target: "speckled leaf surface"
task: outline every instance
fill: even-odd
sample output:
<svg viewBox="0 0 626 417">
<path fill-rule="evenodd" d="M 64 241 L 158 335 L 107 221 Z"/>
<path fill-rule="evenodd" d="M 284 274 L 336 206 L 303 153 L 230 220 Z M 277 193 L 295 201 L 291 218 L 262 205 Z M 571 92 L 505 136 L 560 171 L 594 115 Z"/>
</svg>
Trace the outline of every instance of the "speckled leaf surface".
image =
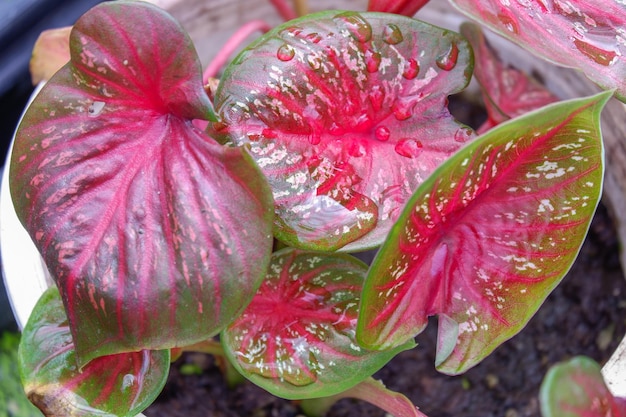
<svg viewBox="0 0 626 417">
<path fill-rule="evenodd" d="M 222 342 L 231 361 L 240 372 L 253 382 L 277 396 L 290 399 L 299 399 L 323 397 L 337 394 L 350 388 L 369 377 L 400 351 L 415 346 L 410 342 L 385 352 L 367 351 L 356 345 L 355 334 L 359 300 L 367 266 L 350 255 L 309 252 L 289 248 L 275 253 L 267 276 L 253 300 L 242 315 L 222 333 Z"/>
<path fill-rule="evenodd" d="M 357 250 L 379 245 L 414 190 L 438 165 L 474 135 L 473 131 L 455 121 L 446 108 L 448 95 L 463 89 L 469 80 L 473 60 L 467 43 L 460 35 L 406 17 L 387 14 L 330 11 L 291 21 L 266 34 L 236 58 L 225 72 L 215 98 L 215 109 L 222 121 L 214 125 L 215 134 L 220 140 L 247 146 L 271 184 L 276 206 L 276 236 L 289 245 L 309 249 L 331 249 Z"/>
<path fill-rule="evenodd" d="M 594 97 L 558 103 L 500 125 L 469 144 L 443 164 L 415 193 L 373 262 L 365 282 L 356 338 L 366 347 L 383 349 L 403 343 L 422 331 L 426 325 L 428 316 L 439 315 L 439 333 L 436 363 L 440 371 L 451 374 L 462 373 L 483 359 L 499 345 L 520 331 L 569 269 L 580 249 L 601 194 L 603 173 L 603 151 L 598 115 L 611 94 L 605 93 Z"/>
<path fill-rule="evenodd" d="M 170 355 L 169 350 L 155 351 L 141 351 L 101 357 L 91 362 L 81 369 L 78 366 L 71 334 L 59 292 L 56 288 L 50 288 L 41 297 L 23 331 L 18 358 L 20 372 L 25 391 L 30 400 L 47 416 L 123 416 L 134 417 L 150 405 L 166 383 L 169 367 Z"/>
<path fill-rule="evenodd" d="M 18 131 L 11 162 L 11 192 L 18 216 L 38 247 L 61 292 L 80 361 L 84 364 L 94 357 L 145 348 L 156 350 L 194 343 L 219 332 L 252 298 L 269 263 L 273 209 L 269 188 L 251 159 L 242 150 L 225 148 L 192 126 L 192 119 L 211 117 L 211 106 L 201 84 L 201 67 L 190 39 L 169 15 L 146 2 L 106 2 L 92 9 L 77 22 L 71 34 L 71 61 L 46 84 L 26 113 Z"/>
<path fill-rule="evenodd" d="M 541 385 L 540 394 L 541 413 L 543 417 L 626 417 L 626 399 L 613 396 L 605 384 L 599 365 L 590 358 L 579 356 L 568 361 L 557 364 L 550 369 Z"/>
<path fill-rule="evenodd" d="M 500 0 L 450 0 L 454 5 L 469 16 L 542 58 L 558 64 L 582 70 L 591 80 L 608 89 L 616 89 L 622 101 L 626 100 L 626 4 L 619 0 L 582 0 L 526 1 L 516 0 L 504 2 Z"/>
<path fill-rule="evenodd" d="M 477 131 L 482 133 L 504 121 L 521 115 L 559 100 L 551 92 L 537 81 L 522 71 L 501 61 L 496 52 L 492 49 L 479 26 L 473 23 L 466 22 L 461 25 L 461 32 L 468 40 L 473 48 L 475 56 L 475 67 L 474 76 L 481 87 L 488 117 L 484 124 Z"/>
</svg>

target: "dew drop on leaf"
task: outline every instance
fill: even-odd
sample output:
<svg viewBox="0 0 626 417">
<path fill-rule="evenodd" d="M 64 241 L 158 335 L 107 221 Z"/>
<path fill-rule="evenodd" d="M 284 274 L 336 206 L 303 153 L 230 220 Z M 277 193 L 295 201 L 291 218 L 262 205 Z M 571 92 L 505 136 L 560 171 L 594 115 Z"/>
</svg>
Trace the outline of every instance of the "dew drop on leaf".
<svg viewBox="0 0 626 417">
<path fill-rule="evenodd" d="M 377 71 L 378 71 L 382 58 L 380 53 L 371 51 L 372 50 L 367 50 L 365 54 L 365 61 L 367 70 L 369 73 L 373 73 Z"/>
<path fill-rule="evenodd" d="M 500 14 L 499 13 L 498 18 L 500 21 L 508 31 L 514 34 L 519 34 L 519 30 L 518 25 L 514 18 L 510 16 L 504 14 Z"/>
<path fill-rule="evenodd" d="M 399 121 L 408 120 L 413 114 L 413 108 L 415 103 L 413 100 L 405 99 L 399 99 L 394 104 L 392 110 L 396 119 Z"/>
<path fill-rule="evenodd" d="M 295 54 L 295 50 L 292 46 L 287 44 L 284 44 L 278 49 L 277 54 L 277 58 L 282 61 L 289 61 L 294 58 Z"/>
<path fill-rule="evenodd" d="M 466 142 L 471 137 L 473 133 L 472 129 L 465 127 L 463 127 L 458 129 L 454 136 L 454 140 L 457 142 L 462 143 Z"/>
<path fill-rule="evenodd" d="M 386 43 L 391 45 L 395 45 L 403 41 L 403 37 L 402 33 L 400 29 L 397 25 L 393 24 L 387 24 L 383 30 L 383 39 Z"/>
<path fill-rule="evenodd" d="M 321 140 L 321 137 L 319 133 L 313 133 L 309 135 L 308 139 L 310 144 L 312 145 L 316 145 L 320 144 Z"/>
<path fill-rule="evenodd" d="M 370 41 L 372 36 L 372 29 L 369 23 L 359 14 L 355 12 L 347 12 L 335 16 L 334 20 L 339 23 L 339 26 L 344 26 L 350 35 L 360 42 L 364 43 Z"/>
<path fill-rule="evenodd" d="M 295 26 L 290 26 L 286 28 L 282 30 L 281 30 L 279 35 L 284 38 L 287 37 L 297 37 L 301 34 L 303 30 L 301 27 Z"/>
<path fill-rule="evenodd" d="M 437 58 L 436 62 L 437 66 L 443 70 L 448 71 L 452 70 L 456 66 L 458 58 L 459 52 L 458 46 L 454 43 L 452 43 L 448 51 L 444 53 L 444 54 Z"/>
<path fill-rule="evenodd" d="M 422 151 L 423 147 L 422 143 L 417 140 L 409 138 L 404 138 L 399 141 L 395 146 L 396 153 L 402 156 L 409 158 L 414 158 L 420 155 Z"/>
<path fill-rule="evenodd" d="M 105 103 L 101 101 L 94 101 L 90 106 L 88 109 L 88 113 L 90 117 L 95 117 L 99 115 L 105 107 Z"/>
<path fill-rule="evenodd" d="M 375 88 L 370 91 L 369 95 L 369 99 L 371 104 L 374 111 L 379 111 L 382 107 L 383 102 L 384 98 L 384 94 L 377 85 Z"/>
<path fill-rule="evenodd" d="M 305 36 L 306 39 L 315 44 L 319 43 L 322 39 L 321 35 L 315 32 L 311 33 L 310 33 Z"/>
<path fill-rule="evenodd" d="M 378 126 L 375 130 L 374 134 L 376 139 L 383 142 L 388 140 L 390 136 L 390 130 L 388 127 L 384 126 Z"/>
<path fill-rule="evenodd" d="M 407 62 L 404 70 L 402 75 L 405 79 L 410 80 L 414 79 L 418 74 L 419 72 L 419 65 L 417 61 L 412 58 L 407 61 Z"/>
</svg>

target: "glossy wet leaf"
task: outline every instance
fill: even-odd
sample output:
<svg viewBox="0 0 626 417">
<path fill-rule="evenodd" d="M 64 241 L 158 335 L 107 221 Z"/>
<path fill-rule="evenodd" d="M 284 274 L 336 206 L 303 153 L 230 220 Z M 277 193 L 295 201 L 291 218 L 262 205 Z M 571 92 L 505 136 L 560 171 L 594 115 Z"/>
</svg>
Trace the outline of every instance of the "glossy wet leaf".
<svg viewBox="0 0 626 417">
<path fill-rule="evenodd" d="M 541 385 L 540 394 L 541 413 L 543 417 L 626 417 L 626 399 L 613 396 L 606 386 L 602 375 L 600 366 L 590 358 L 579 356 L 568 361 L 557 364 L 550 369 Z"/>
<path fill-rule="evenodd" d="M 369 0 L 367 10 L 373 12 L 378 12 L 393 13 L 411 17 L 417 13 L 429 0 Z"/>
<path fill-rule="evenodd" d="M 474 75 L 481 87 L 487 112 L 488 119 L 478 130 L 480 134 L 507 120 L 521 115 L 554 102 L 559 99 L 538 82 L 525 73 L 501 61 L 496 52 L 492 49 L 478 25 L 466 22 L 461 27 L 461 32 L 469 41 L 473 48 L 476 61 Z"/>
<path fill-rule="evenodd" d="M 330 12 L 311 15 L 285 24 L 266 34 L 236 58 L 225 72 L 215 98 L 215 107 L 222 121 L 214 125 L 215 134 L 224 141 L 247 146 L 271 184 L 276 206 L 276 236 L 290 245 L 310 249 L 335 249 L 356 250 L 379 245 L 412 192 L 444 160 L 475 134 L 455 121 L 446 108 L 448 95 L 464 88 L 471 74 L 472 58 L 467 42 L 459 35 L 406 17 L 380 13 Z"/>
<path fill-rule="evenodd" d="M 192 119 L 212 117 L 211 105 L 202 87 L 200 64 L 190 39 L 169 15 L 146 2 L 106 2 L 92 9 L 77 22 L 71 35 L 71 61 L 47 83 L 28 110 L 18 130 L 11 163 L 11 191 L 18 216 L 37 245 L 62 294 L 81 363 L 98 356 L 149 348 L 155 350 L 190 344 L 217 334 L 251 299 L 261 281 L 271 253 L 272 201 L 265 180 L 246 154 L 238 149 L 226 149 L 192 126 Z"/>
<path fill-rule="evenodd" d="M 288 399 L 317 398 L 336 394 L 350 388 L 372 375 L 400 351 L 415 346 L 410 342 L 385 352 L 366 351 L 355 343 L 355 332 L 359 298 L 368 266 L 350 255 L 309 252 L 292 249 L 285 249 L 273 255 L 268 275 L 253 300 L 242 315 L 222 333 L 221 338 L 228 356 L 237 369 L 250 380 L 273 394 Z"/>
<path fill-rule="evenodd" d="M 135 416 L 149 406 L 160 392 L 166 382 L 170 363 L 170 355 L 168 350 L 156 351 L 140 351 L 100 357 L 80 369 L 77 362 L 73 341 L 59 292 L 56 288 L 50 288 L 44 293 L 35 307 L 23 332 L 18 357 L 20 372 L 25 391 L 30 400 L 47 416 Z"/>
<path fill-rule="evenodd" d="M 440 371 L 451 374 L 463 372 L 479 362 L 503 342 L 519 332 L 571 266 L 584 239 L 602 191 L 603 151 L 598 116 L 610 93 L 597 96 L 558 103 L 500 125 L 469 144 L 443 164 L 415 193 L 373 262 L 364 286 L 357 338 L 366 347 L 383 349 L 403 343 L 422 331 L 426 325 L 428 316 L 439 315 L 439 331 L 436 363 Z"/>
<path fill-rule="evenodd" d="M 533 2 L 489 0 L 450 0 L 455 6 L 472 18 L 544 59 L 562 65 L 582 70 L 591 80 L 608 89 L 616 89 L 622 100 L 626 100 L 626 3 L 613 0 L 601 0 L 537 1 Z"/>
</svg>

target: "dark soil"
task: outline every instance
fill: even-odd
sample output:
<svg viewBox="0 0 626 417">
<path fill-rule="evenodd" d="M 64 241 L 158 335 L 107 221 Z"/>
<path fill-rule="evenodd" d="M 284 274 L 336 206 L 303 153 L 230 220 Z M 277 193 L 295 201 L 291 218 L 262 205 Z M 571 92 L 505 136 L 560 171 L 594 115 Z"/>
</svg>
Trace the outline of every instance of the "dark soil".
<svg viewBox="0 0 626 417">
<path fill-rule="evenodd" d="M 618 257 L 618 244 L 613 227 L 605 210 L 601 207 L 593 223 L 591 231 L 573 268 L 522 332 L 496 350 L 493 354 L 463 376 L 451 377 L 440 374 L 434 369 L 436 322 L 432 323 L 425 332 L 417 337 L 418 347 L 397 356 L 374 377 L 383 381 L 389 388 L 405 394 L 429 417 L 540 417 L 538 398 L 539 387 L 546 371 L 554 363 L 579 355 L 586 355 L 604 364 L 626 332 L 626 282 L 620 269 Z M 169 381 L 160 397 L 145 413 L 149 417 L 226 417 L 293 417 L 302 415 L 297 405 L 291 402 L 273 397 L 249 382 L 230 389 L 225 384 L 219 370 L 210 356 L 199 354 L 187 354 L 173 365 Z M 362 401 L 341 400 L 328 413 L 327 417 L 383 417 L 385 412 Z M 202 371 L 197 375 L 183 375 L 181 367 L 191 367 Z"/>
</svg>

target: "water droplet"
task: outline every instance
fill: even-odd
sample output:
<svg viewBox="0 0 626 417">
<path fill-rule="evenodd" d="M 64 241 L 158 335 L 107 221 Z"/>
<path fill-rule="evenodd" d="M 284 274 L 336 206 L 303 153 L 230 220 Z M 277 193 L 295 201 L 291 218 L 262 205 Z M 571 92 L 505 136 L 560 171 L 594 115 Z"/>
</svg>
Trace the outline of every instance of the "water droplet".
<svg viewBox="0 0 626 417">
<path fill-rule="evenodd" d="M 457 130 L 457 131 L 454 136 L 454 139 L 456 142 L 463 143 L 469 140 L 472 136 L 474 132 L 471 128 L 467 127 L 462 127 Z"/>
<path fill-rule="evenodd" d="M 611 51 L 602 49 L 596 46 L 578 39 L 574 39 L 574 44 L 579 51 L 597 63 L 604 66 L 609 66 L 613 64 L 617 55 L 616 51 Z"/>
<path fill-rule="evenodd" d="M 374 134 L 376 139 L 380 141 L 387 141 L 390 137 L 390 130 L 388 127 L 384 126 L 378 126 L 375 130 Z"/>
<path fill-rule="evenodd" d="M 334 19 L 337 23 L 345 28 L 351 36 L 352 36 L 360 42 L 364 43 L 370 41 L 372 36 L 372 29 L 370 25 L 359 13 L 353 12 L 347 12 L 335 16 Z"/>
<path fill-rule="evenodd" d="M 348 149 L 349 154 L 353 157 L 361 157 L 365 155 L 366 154 L 366 150 L 364 145 L 360 142 L 360 141 L 356 140 L 352 142 L 351 142 Z"/>
<path fill-rule="evenodd" d="M 397 25 L 393 24 L 387 24 L 383 30 L 383 40 L 388 44 L 394 45 L 399 43 L 403 41 L 403 37 L 402 33 L 400 29 Z"/>
<path fill-rule="evenodd" d="M 290 36 L 291 37 L 297 37 L 301 34 L 303 30 L 301 27 L 295 26 L 290 26 L 280 31 L 279 36 L 282 37 Z"/>
<path fill-rule="evenodd" d="M 371 73 L 378 71 L 382 58 L 381 54 L 377 52 L 374 52 L 368 49 L 365 53 L 365 60 L 367 71 Z"/>
<path fill-rule="evenodd" d="M 394 104 L 392 110 L 396 119 L 400 121 L 406 120 L 410 118 L 413 114 L 413 108 L 415 104 L 415 100 L 403 99 L 398 99 Z"/>
<path fill-rule="evenodd" d="M 262 133 L 263 137 L 270 139 L 273 139 L 277 137 L 278 136 L 276 132 L 272 129 L 266 128 L 262 130 Z"/>
<path fill-rule="evenodd" d="M 500 21 L 508 31 L 514 34 L 518 34 L 519 32 L 519 28 L 517 23 L 514 17 L 509 15 L 502 14 L 498 14 L 498 16 L 497 16 Z"/>
<path fill-rule="evenodd" d="M 411 80 L 415 78 L 418 74 L 419 72 L 419 63 L 414 59 L 412 58 L 407 61 L 402 75 L 406 79 Z"/>
<path fill-rule="evenodd" d="M 319 70 L 322 64 L 322 61 L 320 57 L 315 55 L 308 55 L 307 57 L 307 61 L 310 67 L 314 70 Z"/>
<path fill-rule="evenodd" d="M 453 42 L 448 50 L 443 54 L 437 58 L 436 62 L 437 66 L 443 70 L 448 71 L 452 70 L 456 66 L 458 58 L 459 50 L 457 45 Z"/>
<path fill-rule="evenodd" d="M 90 106 L 88 109 L 88 113 L 90 117 L 95 117 L 99 115 L 105 107 L 105 103 L 101 101 L 94 101 Z"/>
<path fill-rule="evenodd" d="M 316 145 L 320 144 L 321 140 L 321 135 L 318 133 L 311 133 L 308 138 L 310 144 L 312 145 Z"/>
<path fill-rule="evenodd" d="M 315 44 L 319 43 L 322 39 L 322 37 L 320 34 L 313 32 L 314 33 L 310 33 L 305 36 L 306 39 Z"/>
<path fill-rule="evenodd" d="M 379 111 L 382 107 L 382 106 L 384 99 L 384 95 L 383 93 L 378 86 L 375 86 L 375 88 L 371 90 L 368 96 L 371 104 L 374 111 Z"/>
<path fill-rule="evenodd" d="M 277 54 L 277 58 L 282 61 L 289 61 L 293 59 L 295 55 L 295 50 L 291 45 L 287 44 L 284 44 L 278 49 Z"/>
<path fill-rule="evenodd" d="M 417 140 L 409 138 L 404 138 L 399 141 L 395 146 L 396 153 L 402 156 L 409 158 L 413 158 L 418 156 L 422 153 L 423 146 L 421 142 Z"/>
</svg>

